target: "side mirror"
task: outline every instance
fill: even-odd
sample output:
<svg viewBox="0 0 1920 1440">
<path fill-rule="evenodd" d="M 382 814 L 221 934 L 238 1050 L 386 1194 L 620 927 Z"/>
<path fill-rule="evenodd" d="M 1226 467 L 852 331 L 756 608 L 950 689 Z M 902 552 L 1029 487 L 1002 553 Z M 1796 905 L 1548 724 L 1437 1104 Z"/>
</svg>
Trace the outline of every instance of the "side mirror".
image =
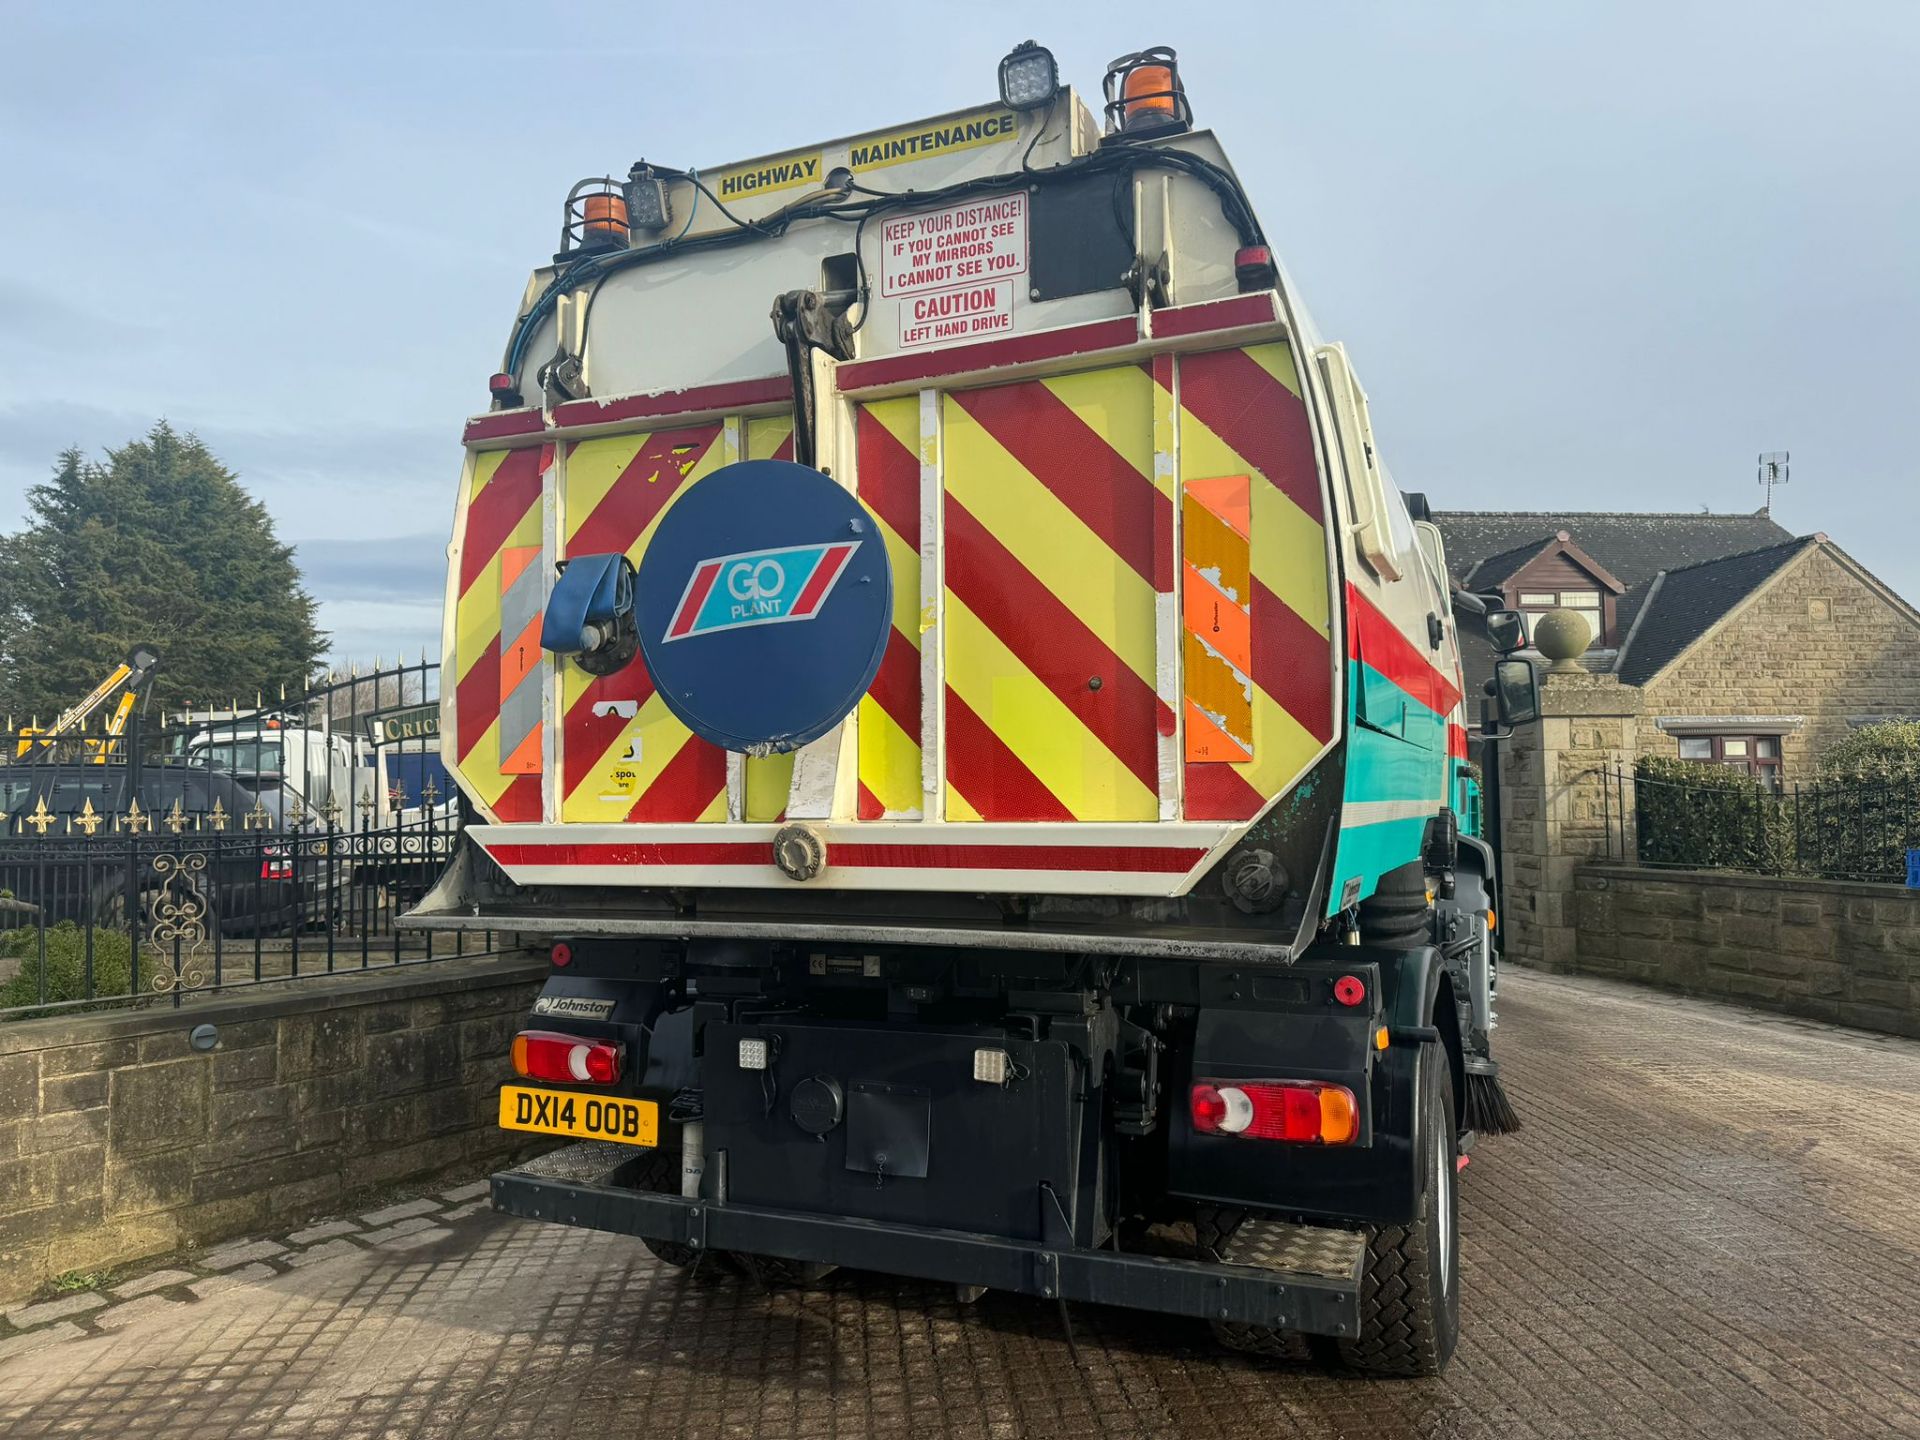
<svg viewBox="0 0 1920 1440">
<path fill-rule="evenodd" d="M 1540 718 L 1541 708 L 1539 684 L 1533 665 L 1524 659 L 1502 659 L 1495 664 L 1492 687 L 1501 725 L 1508 728 L 1530 723 Z"/>
<path fill-rule="evenodd" d="M 1509 655 L 1525 646 L 1528 641 L 1526 618 L 1522 612 L 1504 609 L 1488 611 L 1485 622 L 1488 638 L 1497 652 L 1503 655 Z"/>
</svg>

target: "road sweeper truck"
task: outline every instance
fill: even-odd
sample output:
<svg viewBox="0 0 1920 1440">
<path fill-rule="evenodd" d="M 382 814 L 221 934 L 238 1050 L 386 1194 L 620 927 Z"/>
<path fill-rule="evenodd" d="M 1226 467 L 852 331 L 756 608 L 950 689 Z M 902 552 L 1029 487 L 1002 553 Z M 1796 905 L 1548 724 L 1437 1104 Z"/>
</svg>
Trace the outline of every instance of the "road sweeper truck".
<svg viewBox="0 0 1920 1440">
<path fill-rule="evenodd" d="M 498 1098 L 501 1126 L 572 1142 L 493 1179 L 494 1205 L 514 1215 L 635 1235 L 668 1265 L 739 1264 L 765 1280 L 811 1283 L 839 1264 L 1066 1302 L 1118 1304 L 1207 1320 L 1229 1344 L 1275 1354 L 1314 1344 L 1371 1373 L 1431 1373 L 1446 1363 L 1459 1329 L 1458 1176 L 1474 1138 L 1504 1116 L 1490 1049 L 1493 858 L 1463 824 L 1471 783 L 1456 624 L 1438 532 L 1386 472 L 1347 352 L 1316 335 L 1218 138 L 1199 128 L 1174 53 L 1161 47 L 1115 61 L 1096 114 L 1031 42 L 1004 57 L 992 103 L 701 170 L 649 158 L 568 192 L 556 253 L 533 273 L 466 441 L 447 580 L 442 748 L 467 804 L 466 846 L 413 923 L 538 935 L 552 962 Z M 1505 660 L 1482 720 L 1489 737 L 1533 715 L 1538 695 L 1525 662 Z M 1465 599 L 1504 650 L 1517 647 L 1516 618 Z"/>
</svg>

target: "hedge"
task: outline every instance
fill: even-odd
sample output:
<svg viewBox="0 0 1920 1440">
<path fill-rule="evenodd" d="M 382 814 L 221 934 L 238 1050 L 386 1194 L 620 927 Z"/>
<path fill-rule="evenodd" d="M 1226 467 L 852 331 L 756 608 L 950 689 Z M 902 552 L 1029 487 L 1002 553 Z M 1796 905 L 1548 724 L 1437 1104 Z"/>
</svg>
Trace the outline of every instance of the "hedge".
<svg viewBox="0 0 1920 1440">
<path fill-rule="evenodd" d="M 1854 777 L 1815 784 L 1776 796 L 1739 770 L 1669 757 L 1643 757 L 1636 766 L 1636 802 L 1639 857 L 1643 864 L 1739 870 L 1763 874 L 1800 874 L 1897 883 L 1904 878 L 1906 851 L 1920 847 L 1920 768 L 1874 770 L 1875 761 L 1857 754 L 1844 758 L 1837 773 Z"/>
</svg>

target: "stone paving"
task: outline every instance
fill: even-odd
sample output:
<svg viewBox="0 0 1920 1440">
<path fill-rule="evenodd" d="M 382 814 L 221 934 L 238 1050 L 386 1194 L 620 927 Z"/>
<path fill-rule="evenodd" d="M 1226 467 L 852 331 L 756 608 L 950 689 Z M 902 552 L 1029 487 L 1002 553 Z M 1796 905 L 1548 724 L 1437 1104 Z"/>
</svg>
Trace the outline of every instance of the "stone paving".
<svg viewBox="0 0 1920 1440">
<path fill-rule="evenodd" d="M 11 1307 L 0 1335 L 0 1437 L 250 1440 L 260 1437 L 727 1437 L 1303 1436 L 1324 1437 L 1920 1437 L 1920 1355 L 1913 1301 L 1920 1284 L 1913 1192 L 1920 1175 L 1920 1045 L 1584 982 L 1519 973 L 1502 987 L 1502 1054 L 1526 1131 L 1482 1145 L 1463 1179 L 1464 1337 L 1450 1372 L 1435 1382 L 1369 1382 L 1311 1366 L 1272 1366 L 1216 1350 L 1202 1325 L 1114 1309 L 1075 1307 L 1082 1365 L 1072 1363 L 1052 1307 L 1002 1294 L 965 1307 L 945 1288 L 845 1272 L 815 1291 L 765 1291 L 719 1267 L 691 1276 L 659 1266 L 637 1242 L 494 1216 L 475 1186 L 173 1261 L 98 1293 Z"/>
</svg>

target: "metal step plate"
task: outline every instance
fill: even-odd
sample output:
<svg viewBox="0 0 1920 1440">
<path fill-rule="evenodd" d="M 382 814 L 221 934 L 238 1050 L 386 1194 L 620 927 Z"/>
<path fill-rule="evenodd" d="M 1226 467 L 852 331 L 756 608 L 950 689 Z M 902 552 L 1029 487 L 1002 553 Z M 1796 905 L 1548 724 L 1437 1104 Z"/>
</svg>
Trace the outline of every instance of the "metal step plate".
<svg viewBox="0 0 1920 1440">
<path fill-rule="evenodd" d="M 1366 1235 L 1360 1231 L 1255 1219 L 1246 1221 L 1233 1237 L 1232 1263 L 1273 1271 L 1345 1279 L 1355 1276 L 1366 1255 Z"/>
<path fill-rule="evenodd" d="M 507 1173 L 533 1178 L 588 1184 L 610 1183 L 613 1172 L 629 1162 L 652 1153 L 647 1148 L 603 1141 L 583 1141 L 556 1148 L 515 1167 Z"/>
</svg>

